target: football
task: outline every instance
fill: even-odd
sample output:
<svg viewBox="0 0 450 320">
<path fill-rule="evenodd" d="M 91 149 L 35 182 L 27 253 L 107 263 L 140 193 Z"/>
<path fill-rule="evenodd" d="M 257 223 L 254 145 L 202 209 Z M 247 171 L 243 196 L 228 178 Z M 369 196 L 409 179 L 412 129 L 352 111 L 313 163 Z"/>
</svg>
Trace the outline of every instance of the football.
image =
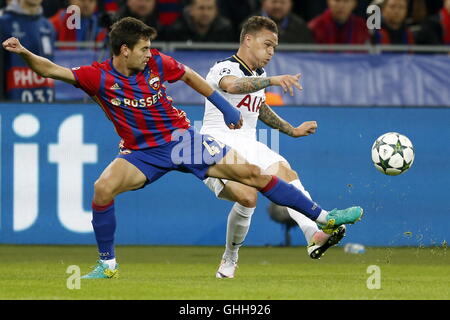
<svg viewBox="0 0 450 320">
<path fill-rule="evenodd" d="M 373 162 L 377 170 L 387 175 L 395 176 L 407 171 L 413 164 L 415 154 L 413 146 L 409 138 L 401 134 L 394 132 L 390 132 L 382 135 L 373 143 L 371 154 Z"/>
</svg>

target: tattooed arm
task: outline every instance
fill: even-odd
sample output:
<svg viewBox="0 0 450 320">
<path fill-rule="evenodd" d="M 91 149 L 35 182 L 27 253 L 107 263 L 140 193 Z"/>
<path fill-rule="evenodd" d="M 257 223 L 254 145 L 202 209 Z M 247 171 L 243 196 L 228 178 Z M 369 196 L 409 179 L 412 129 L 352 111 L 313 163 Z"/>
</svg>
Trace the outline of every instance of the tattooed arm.
<svg viewBox="0 0 450 320">
<path fill-rule="evenodd" d="M 303 122 L 299 127 L 294 127 L 289 123 L 283 119 L 278 115 L 265 103 L 263 103 L 259 111 L 259 120 L 260 120 L 273 129 L 277 129 L 286 134 L 292 137 L 300 137 L 315 133 L 317 126 L 316 121 L 311 121 Z"/>
<path fill-rule="evenodd" d="M 270 82 L 270 78 L 266 77 L 246 77 L 240 78 L 233 76 L 226 76 L 221 79 L 219 85 L 222 89 L 228 93 L 233 94 L 240 94 L 251 93 L 256 92 L 267 87 L 271 85 Z"/>
<path fill-rule="evenodd" d="M 226 76 L 221 79 L 219 83 L 220 88 L 226 92 L 232 94 L 240 94 L 251 93 L 256 92 L 269 86 L 281 86 L 285 92 L 289 91 L 292 96 L 294 92 L 293 86 L 297 87 L 299 90 L 303 90 L 299 82 L 300 74 L 295 75 L 283 75 L 271 77 L 245 77 L 239 78 L 235 76 Z"/>
<path fill-rule="evenodd" d="M 289 123 L 280 117 L 265 103 L 263 103 L 259 111 L 259 120 L 260 120 L 270 127 L 274 129 L 277 129 L 286 134 L 290 136 L 293 136 L 294 127 Z"/>
</svg>

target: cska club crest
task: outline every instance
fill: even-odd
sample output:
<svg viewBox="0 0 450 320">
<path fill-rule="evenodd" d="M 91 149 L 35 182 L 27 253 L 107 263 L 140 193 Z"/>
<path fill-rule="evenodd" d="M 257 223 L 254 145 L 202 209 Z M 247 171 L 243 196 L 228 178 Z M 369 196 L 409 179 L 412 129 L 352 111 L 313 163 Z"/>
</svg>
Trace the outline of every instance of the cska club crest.
<svg viewBox="0 0 450 320">
<path fill-rule="evenodd" d="M 148 82 L 151 87 L 156 90 L 159 90 L 160 86 L 160 80 L 158 76 L 159 75 L 151 74 Z"/>
<path fill-rule="evenodd" d="M 115 106 L 120 106 L 121 102 L 121 100 L 117 98 L 114 98 L 110 100 L 111 104 L 113 104 Z"/>
</svg>

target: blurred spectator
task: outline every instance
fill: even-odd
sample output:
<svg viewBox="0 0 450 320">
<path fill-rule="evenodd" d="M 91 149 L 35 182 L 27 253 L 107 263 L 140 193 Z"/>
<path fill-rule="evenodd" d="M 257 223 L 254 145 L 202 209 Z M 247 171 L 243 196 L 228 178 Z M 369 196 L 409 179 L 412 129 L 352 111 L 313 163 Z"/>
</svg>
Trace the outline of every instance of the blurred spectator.
<svg viewBox="0 0 450 320">
<path fill-rule="evenodd" d="M 312 35 L 305 21 L 299 16 L 293 13 L 292 12 L 292 0 L 262 0 L 261 11 L 256 14 L 259 15 L 269 17 L 277 23 L 279 34 L 279 44 L 288 43 L 312 43 L 313 39 Z"/>
<path fill-rule="evenodd" d="M 12 0 L 0 0 L 0 17 L 3 13 L 5 8 L 11 1 Z"/>
<path fill-rule="evenodd" d="M 410 26 L 414 26 L 419 25 L 427 18 L 427 9 L 426 0 L 411 0 L 409 4 L 410 9 L 410 13 L 408 16 L 406 24 Z"/>
<path fill-rule="evenodd" d="M 374 1 L 372 0 L 357 0 L 357 5 L 353 12 L 355 14 L 365 19 L 367 15 L 367 7 Z"/>
<path fill-rule="evenodd" d="M 327 0 L 302 0 L 300 1 L 294 1 L 294 6 L 293 11 L 302 17 L 305 21 L 309 21 L 321 14 L 328 8 L 327 4 Z M 367 7 L 371 4 L 372 0 L 357 0 L 357 5 L 353 12 L 357 15 L 364 18 L 366 17 L 366 13 Z"/>
<path fill-rule="evenodd" d="M 236 39 L 239 39 L 240 31 L 239 27 L 247 20 L 247 18 L 260 9 L 260 0 L 218 0 L 218 4 L 220 13 L 225 17 L 230 20 L 233 26 L 235 26 Z M 236 10 L 237 7 L 240 10 Z"/>
<path fill-rule="evenodd" d="M 6 7 L 8 5 L 13 1 L 11 0 L 0 0 L 0 8 Z"/>
<path fill-rule="evenodd" d="M 219 15 L 218 7 L 216 0 L 193 0 L 185 7 L 182 18 L 177 21 L 174 25 L 166 29 L 163 38 L 167 41 L 182 41 L 205 42 L 237 42 L 238 40 L 234 35 L 232 26 L 229 20 Z"/>
<path fill-rule="evenodd" d="M 64 8 L 67 7 L 67 1 L 65 0 L 44 0 L 42 3 L 43 11 L 43 15 L 47 18 L 49 18 L 55 15 L 59 10 Z"/>
<path fill-rule="evenodd" d="M 114 17 L 115 21 L 119 20 L 124 17 L 133 17 L 142 21 L 148 25 L 157 29 L 159 31 L 160 27 L 157 20 L 157 15 L 155 11 L 156 5 L 156 0 L 126 0 L 124 6 L 117 11 L 117 13 Z"/>
<path fill-rule="evenodd" d="M 119 5 L 118 1 L 120 0 L 105 0 L 101 1 L 101 10 L 102 12 L 111 13 L 116 13 L 119 9 Z"/>
<path fill-rule="evenodd" d="M 366 24 L 366 21 L 362 18 L 357 16 L 352 13 L 357 4 L 357 0 L 327 0 L 328 8 L 324 13 L 311 20 L 308 25 L 313 34 L 316 43 L 323 44 L 363 44 L 369 41 L 370 37 Z"/>
<path fill-rule="evenodd" d="M 117 13 L 108 21 L 104 20 L 104 25 L 110 26 L 114 22 L 124 17 L 129 16 L 137 18 L 160 31 L 165 27 L 172 25 L 179 19 L 182 14 L 185 0 L 108 0 L 103 2 L 103 10 L 108 13 L 115 12 Z"/>
<path fill-rule="evenodd" d="M 42 0 L 14 0 L 8 5 L 0 19 L 0 43 L 11 37 L 17 37 L 22 44 L 29 50 L 34 53 L 49 59 L 53 59 L 53 52 L 54 32 L 52 24 L 43 16 Z M 23 59 L 18 55 L 4 51 L 3 54 L 3 61 L 0 61 L 0 65 L 4 66 L 5 87 L 0 88 L 4 93 L 5 98 L 11 100 L 17 100 L 25 102 L 49 102 L 53 101 L 54 92 L 53 89 L 53 81 L 39 76 L 29 68 Z"/>
<path fill-rule="evenodd" d="M 381 1 L 378 1 L 378 5 L 381 7 L 382 19 L 381 29 L 375 29 L 373 33 L 372 40 L 372 44 L 414 44 L 414 38 L 412 33 L 406 25 L 405 22 L 408 11 L 408 0 L 385 0 Z"/>
<path fill-rule="evenodd" d="M 157 7 L 158 16 L 158 20 L 159 24 L 163 27 L 169 26 L 176 22 L 180 18 L 182 14 L 184 4 L 184 0 L 158 0 Z"/>
<path fill-rule="evenodd" d="M 442 7 L 445 0 L 425 0 L 427 8 L 427 13 L 431 15 L 434 15 L 438 13 Z"/>
<path fill-rule="evenodd" d="M 443 7 L 440 9 L 439 13 L 430 17 L 425 20 L 420 29 L 416 34 L 416 42 L 419 44 L 442 45 L 450 45 L 450 0 L 444 0 Z"/>
<path fill-rule="evenodd" d="M 95 13 L 97 6 L 97 0 L 70 0 L 68 4 L 78 6 L 80 9 L 80 28 L 75 28 L 68 23 L 69 22 L 73 21 L 73 10 L 68 13 L 66 8 L 61 10 L 49 19 L 55 28 L 57 41 L 73 42 L 90 41 L 103 42 L 107 35 L 107 30 L 99 25 L 99 18 Z M 74 47 L 62 47 L 59 49 L 77 49 Z"/>
<path fill-rule="evenodd" d="M 300 16 L 306 21 L 310 21 L 311 20 L 325 11 L 327 8 L 326 0 L 303 0 L 301 1 L 294 1 L 293 12 L 294 12 Z"/>
</svg>

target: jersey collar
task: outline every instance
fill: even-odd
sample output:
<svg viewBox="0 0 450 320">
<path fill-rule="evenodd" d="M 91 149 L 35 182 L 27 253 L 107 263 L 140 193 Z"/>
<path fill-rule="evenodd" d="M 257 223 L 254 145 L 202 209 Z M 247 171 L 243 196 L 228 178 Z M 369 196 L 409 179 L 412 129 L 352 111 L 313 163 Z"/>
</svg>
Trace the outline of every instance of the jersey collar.
<svg viewBox="0 0 450 320">
<path fill-rule="evenodd" d="M 240 64 L 240 68 L 244 73 L 247 76 L 252 76 L 256 75 L 254 73 L 248 65 L 240 58 L 236 54 L 232 56 L 232 60 L 233 59 Z M 258 75 L 261 76 L 264 72 L 264 70 L 259 68 L 255 70 Z"/>
<path fill-rule="evenodd" d="M 251 69 L 242 59 L 237 56 L 237 54 L 233 55 L 233 58 L 248 72 L 251 77 L 253 75 L 253 71 Z M 245 71 L 244 73 L 246 73 Z"/>
</svg>

